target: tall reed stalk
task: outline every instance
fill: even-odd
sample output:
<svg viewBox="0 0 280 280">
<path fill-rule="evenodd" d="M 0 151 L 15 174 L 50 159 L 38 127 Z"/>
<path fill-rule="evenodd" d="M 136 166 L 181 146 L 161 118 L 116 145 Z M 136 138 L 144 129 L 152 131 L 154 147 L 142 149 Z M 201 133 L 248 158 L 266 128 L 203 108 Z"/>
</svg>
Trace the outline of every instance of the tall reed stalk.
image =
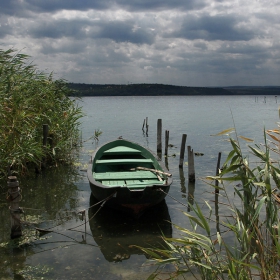
<svg viewBox="0 0 280 280">
<path fill-rule="evenodd" d="M 37 70 L 36 66 L 29 62 L 30 57 L 24 54 L 19 53 L 12 49 L 6 50 L 0 50 L 0 159 L 0 176 L 6 176 L 8 169 L 24 174 L 28 173 L 28 168 L 35 165 L 40 166 L 43 157 L 52 163 L 57 163 L 62 160 L 67 161 L 71 152 L 70 142 L 76 144 L 79 138 L 78 126 L 80 117 L 82 116 L 80 108 L 76 106 L 75 101 L 69 98 L 70 91 L 66 84 L 63 80 L 54 80 L 52 74 L 46 74 Z M 49 139 L 47 148 L 43 148 L 42 141 L 43 136 L 42 127 L 46 123 L 49 127 Z"/>
<path fill-rule="evenodd" d="M 213 189 L 220 190 L 216 194 L 216 206 L 232 214 L 225 216 L 221 214 L 218 220 L 212 217 L 212 208 L 209 202 L 205 202 L 209 211 L 202 211 L 198 204 L 190 205 L 193 214 L 183 212 L 188 218 L 192 226 L 191 229 L 184 228 L 174 225 L 181 237 L 177 238 L 164 238 L 166 245 L 166 249 L 150 248 L 142 248 L 159 265 L 157 271 L 148 278 L 150 279 L 161 279 L 161 269 L 166 263 L 174 265 L 174 269 L 167 279 L 185 279 L 191 274 L 196 279 L 223 279 L 242 280 L 250 279 L 273 280 L 280 279 L 280 239 L 279 198 L 276 194 L 280 187 L 280 175 L 279 162 L 271 160 L 271 151 L 279 152 L 277 148 L 273 149 L 264 132 L 265 143 L 261 145 L 249 146 L 252 155 L 250 159 L 254 158 L 259 163 L 249 162 L 247 158 L 243 156 L 238 140 L 230 139 L 232 150 L 228 155 L 218 176 L 208 177 L 206 181 Z M 228 193 L 228 188 L 233 188 L 235 196 L 231 198 Z M 267 131 L 270 136 L 276 131 L 279 135 L 279 130 Z M 278 148 L 280 142 L 272 142 Z M 216 180 L 221 184 L 215 184 Z M 214 224 L 218 223 L 215 229 Z"/>
</svg>

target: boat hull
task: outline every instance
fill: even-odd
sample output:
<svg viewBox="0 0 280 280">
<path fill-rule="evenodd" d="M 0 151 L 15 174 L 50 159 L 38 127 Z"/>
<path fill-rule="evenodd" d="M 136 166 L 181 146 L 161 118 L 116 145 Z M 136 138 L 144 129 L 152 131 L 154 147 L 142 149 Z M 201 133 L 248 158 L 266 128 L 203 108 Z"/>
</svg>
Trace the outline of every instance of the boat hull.
<svg viewBox="0 0 280 280">
<path fill-rule="evenodd" d="M 148 166 L 155 168 L 161 172 L 167 172 L 167 171 L 162 162 L 156 159 L 152 153 L 140 145 L 124 140 L 118 140 L 116 141 L 110 142 L 104 145 L 94 152 L 92 156 L 92 160 L 89 164 L 88 169 L 88 178 L 92 194 L 98 201 L 106 201 L 105 204 L 110 207 L 126 213 L 133 216 L 139 216 L 147 209 L 161 202 L 166 196 L 169 191 L 172 182 L 172 178 L 167 176 L 162 177 L 160 182 L 152 180 L 145 184 L 145 180 L 138 180 L 142 185 L 132 186 L 134 185 L 126 186 L 122 185 L 120 180 L 112 187 L 102 183 L 104 182 L 93 177 L 102 174 L 113 174 L 108 171 L 112 166 L 109 169 L 108 166 L 103 167 L 107 172 L 104 173 L 103 169 L 101 173 L 95 172 L 100 168 L 97 164 L 103 156 L 104 151 L 115 149 L 119 146 L 123 147 L 127 147 L 130 149 L 140 150 L 142 154 L 145 154 L 145 158 L 149 158 L 153 161 L 153 165 Z M 124 165 L 127 169 L 131 170 L 132 165 Z"/>
<path fill-rule="evenodd" d="M 148 186 L 142 190 L 138 191 L 132 191 L 127 188 L 118 188 L 118 187 L 111 189 L 101 187 L 99 184 L 95 184 L 90 182 L 91 191 L 94 197 L 99 201 L 106 200 L 105 204 L 110 207 L 132 215 L 136 216 L 140 214 L 144 211 L 153 206 L 161 202 L 166 196 L 170 189 L 170 185 L 160 186 Z"/>
</svg>

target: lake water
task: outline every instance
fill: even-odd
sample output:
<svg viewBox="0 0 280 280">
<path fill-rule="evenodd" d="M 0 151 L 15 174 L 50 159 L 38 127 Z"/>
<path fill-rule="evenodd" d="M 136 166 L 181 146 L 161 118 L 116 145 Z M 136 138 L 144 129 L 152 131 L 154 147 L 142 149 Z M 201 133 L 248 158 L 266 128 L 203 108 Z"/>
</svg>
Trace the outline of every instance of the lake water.
<svg viewBox="0 0 280 280">
<path fill-rule="evenodd" d="M 22 219 L 42 229 L 52 228 L 52 232 L 45 234 L 34 241 L 34 231 L 27 230 L 23 243 L 19 248 L 9 241 L 9 212 L 5 198 L 6 186 L 4 181 L 1 185 L 2 195 L 0 202 L 0 279 L 74 279 L 146 279 L 157 267 L 147 265 L 147 256 L 133 245 L 145 247 L 162 246 L 161 231 L 167 236 L 179 237 L 171 222 L 181 226 L 190 227 L 188 221 L 181 211 L 188 211 L 187 207 L 182 205 L 192 201 L 191 196 L 201 206 L 206 215 L 210 214 L 208 208 L 203 205 L 206 200 L 214 209 L 214 198 L 213 189 L 202 180 L 206 175 L 215 175 L 218 153 L 222 152 L 222 163 L 231 149 L 226 136 L 210 136 L 229 128 L 236 127 L 237 134 L 253 139 L 256 144 L 263 143 L 263 130 L 276 128 L 279 116 L 276 96 L 259 97 L 251 96 L 203 96 L 199 97 L 187 96 L 173 97 L 87 97 L 77 101 L 83 108 L 85 115 L 81 121 L 83 145 L 75 168 L 64 167 L 48 170 L 39 176 L 26 180 L 19 178 L 22 195 L 21 206 L 25 212 Z M 121 136 L 126 139 L 137 142 L 156 152 L 157 142 L 157 119 L 162 119 L 163 129 L 163 144 L 165 130 L 170 130 L 169 143 L 174 146 L 169 148 L 168 167 L 173 176 L 173 184 L 165 201 L 136 221 L 106 208 L 99 209 L 99 205 L 89 208 L 96 203 L 91 196 L 85 170 L 91 154 L 96 146 Z M 187 134 L 187 144 L 197 153 L 204 154 L 195 158 L 196 184 L 188 184 L 188 175 L 187 156 L 185 156 L 183 169 L 179 169 L 179 157 L 182 134 Z M 88 140 L 98 128 L 102 131 L 98 144 L 92 139 Z M 149 130 L 147 134 L 142 131 L 143 120 L 148 117 Z M 240 141 L 244 154 L 248 154 L 247 143 Z M 233 191 L 229 189 L 229 195 L 233 197 Z M 219 208 L 224 215 L 227 210 Z M 166 266 L 166 273 L 172 267 Z M 216 225 L 212 223 L 213 233 Z M 84 210 L 85 215 L 79 213 Z"/>
</svg>

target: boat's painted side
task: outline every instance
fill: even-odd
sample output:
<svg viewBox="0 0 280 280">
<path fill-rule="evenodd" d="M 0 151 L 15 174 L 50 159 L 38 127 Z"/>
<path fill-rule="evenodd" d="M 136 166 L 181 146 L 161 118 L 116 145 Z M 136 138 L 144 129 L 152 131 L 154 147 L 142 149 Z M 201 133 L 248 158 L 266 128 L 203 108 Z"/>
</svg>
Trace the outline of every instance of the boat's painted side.
<svg viewBox="0 0 280 280">
<path fill-rule="evenodd" d="M 140 213 L 147 208 L 157 204 L 164 199 L 169 190 L 172 181 L 171 177 L 167 175 L 167 171 L 162 162 L 155 157 L 152 152 L 138 144 L 122 139 L 117 139 L 102 146 L 93 153 L 91 162 L 88 167 L 88 177 L 92 193 L 96 199 L 101 200 L 111 197 L 106 203 L 112 207 L 124 210 L 136 215 Z"/>
</svg>

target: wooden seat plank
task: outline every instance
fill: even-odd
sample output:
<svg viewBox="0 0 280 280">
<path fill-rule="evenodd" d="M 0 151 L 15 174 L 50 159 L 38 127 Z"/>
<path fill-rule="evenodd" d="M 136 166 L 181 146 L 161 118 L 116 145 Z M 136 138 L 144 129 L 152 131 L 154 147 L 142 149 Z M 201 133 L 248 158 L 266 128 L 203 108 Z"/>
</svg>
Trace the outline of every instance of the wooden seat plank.
<svg viewBox="0 0 280 280">
<path fill-rule="evenodd" d="M 110 172 L 94 173 L 93 176 L 95 179 L 96 180 L 110 180 L 125 179 L 129 180 L 130 179 L 157 179 L 157 175 L 155 173 L 148 171 L 132 171 L 128 172 Z"/>
<path fill-rule="evenodd" d="M 107 159 L 105 160 L 96 160 L 96 164 L 116 165 L 121 164 L 137 164 L 141 165 L 143 163 L 152 163 L 154 162 L 150 159 Z"/>
<path fill-rule="evenodd" d="M 135 189 L 142 189 L 146 186 L 155 185 L 163 185 L 164 183 L 164 181 L 151 180 L 103 180 L 102 183 L 103 185 L 111 187 L 115 187 L 117 186 L 130 188 Z"/>
</svg>

